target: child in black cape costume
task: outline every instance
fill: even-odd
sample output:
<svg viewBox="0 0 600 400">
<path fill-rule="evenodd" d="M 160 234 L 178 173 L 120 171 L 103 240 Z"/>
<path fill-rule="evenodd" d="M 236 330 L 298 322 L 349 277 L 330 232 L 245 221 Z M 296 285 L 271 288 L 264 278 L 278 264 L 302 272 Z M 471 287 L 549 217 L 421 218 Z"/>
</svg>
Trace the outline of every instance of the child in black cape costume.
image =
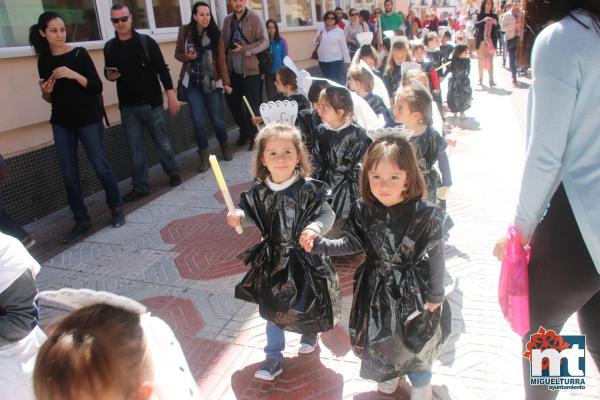
<svg viewBox="0 0 600 400">
<path fill-rule="evenodd" d="M 336 227 L 346 218 L 352 204 L 358 197 L 358 181 L 361 158 L 371 142 L 364 129 L 356 125 L 352 121 L 353 104 L 350 91 L 344 87 L 331 87 L 322 90 L 319 102 L 319 114 L 323 123 L 317 127 L 314 153 L 316 166 L 314 174 L 315 178 L 328 184 L 332 190 L 332 207 L 336 215 Z"/>
<path fill-rule="evenodd" d="M 454 50 L 451 63 L 448 69 L 451 74 L 448 84 L 447 104 L 451 112 L 455 113 L 460 113 L 461 118 L 464 118 L 464 112 L 471 107 L 472 90 L 469 77 L 470 69 L 470 62 L 467 45 L 457 45 Z"/>
<path fill-rule="evenodd" d="M 440 353 L 443 344 L 450 334 L 450 308 L 444 297 L 444 260 L 441 228 L 443 212 L 433 204 L 420 199 L 426 190 L 411 145 L 403 138 L 389 136 L 376 140 L 366 153 L 361 179 L 361 199 L 354 204 L 345 224 L 343 237 L 332 240 L 319 237 L 312 243 L 302 243 L 305 250 L 324 255 L 335 256 L 364 252 L 366 257 L 354 275 L 353 300 L 349 324 L 352 349 L 361 360 L 360 377 L 379 381 L 378 390 L 385 393 L 394 393 L 398 385 L 398 378 L 406 374 L 413 384 L 413 395 L 430 393 L 431 365 Z M 388 174 L 386 165 L 396 169 L 395 176 Z M 405 175 L 402 187 L 402 170 Z"/>
<path fill-rule="evenodd" d="M 307 152 L 297 129 L 287 124 L 270 124 L 257 135 L 255 155 L 255 182 L 252 188 L 241 195 L 240 209 L 233 215 L 228 213 L 228 223 L 232 226 L 238 226 L 243 216 L 247 216 L 256 224 L 262 235 L 261 241 L 241 255 L 243 262 L 251 268 L 234 290 L 236 298 L 258 304 L 261 317 L 267 320 L 267 333 L 266 360 L 256 372 L 255 377 L 264 380 L 272 380 L 282 373 L 282 352 L 285 346 L 283 330 L 302 333 L 300 353 L 312 353 L 317 343 L 317 333 L 332 329 L 341 316 L 341 293 L 338 277 L 329 258 L 305 253 L 299 245 L 299 238 L 327 233 L 336 218 L 329 206 L 330 190 L 326 184 L 306 177 L 311 169 Z M 281 171 L 281 157 L 285 157 L 287 170 Z M 291 153 L 298 158 L 294 160 L 287 159 Z"/>
</svg>

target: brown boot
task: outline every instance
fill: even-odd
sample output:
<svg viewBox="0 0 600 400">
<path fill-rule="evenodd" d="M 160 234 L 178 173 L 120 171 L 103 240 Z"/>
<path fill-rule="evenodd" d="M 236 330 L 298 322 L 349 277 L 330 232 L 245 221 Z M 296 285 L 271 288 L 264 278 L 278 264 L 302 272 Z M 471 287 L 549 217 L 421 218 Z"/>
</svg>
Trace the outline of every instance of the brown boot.
<svg viewBox="0 0 600 400">
<path fill-rule="evenodd" d="M 227 142 L 220 142 L 220 148 L 222 155 L 223 160 L 225 161 L 229 161 L 233 159 L 231 152 L 228 147 Z"/>
<path fill-rule="evenodd" d="M 204 172 L 208 170 L 209 169 L 209 165 L 208 156 L 209 158 L 208 150 L 199 150 L 198 153 L 200 157 L 200 162 L 198 170 L 200 172 Z"/>
</svg>

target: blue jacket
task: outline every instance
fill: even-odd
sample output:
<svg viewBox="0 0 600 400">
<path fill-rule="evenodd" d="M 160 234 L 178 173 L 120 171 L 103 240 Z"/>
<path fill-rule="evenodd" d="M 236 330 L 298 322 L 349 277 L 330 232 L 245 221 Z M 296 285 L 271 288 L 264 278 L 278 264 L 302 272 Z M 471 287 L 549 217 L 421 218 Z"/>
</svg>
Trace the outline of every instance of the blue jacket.
<svg viewBox="0 0 600 400">
<path fill-rule="evenodd" d="M 532 52 L 532 65 L 533 83 L 529 94 L 528 131 L 528 141 L 526 158 L 515 220 L 515 224 L 522 236 L 530 236 L 542 218 L 549 202 L 558 186 L 562 182 L 582 236 L 594 263 L 600 274 L 600 112 L 600 92 L 598 85 L 600 78 L 600 35 L 594 28 L 591 17 L 582 11 L 577 11 L 573 14 L 591 29 L 586 28 L 572 18 L 567 17 L 546 27 L 537 37 Z M 574 47 L 573 43 L 586 44 Z"/>
<path fill-rule="evenodd" d="M 278 40 L 274 40 L 270 41 L 270 49 L 273 56 L 273 64 L 272 68 L 271 73 L 274 74 L 283 66 L 283 60 L 287 53 L 287 44 L 285 39 L 281 38 Z"/>
</svg>

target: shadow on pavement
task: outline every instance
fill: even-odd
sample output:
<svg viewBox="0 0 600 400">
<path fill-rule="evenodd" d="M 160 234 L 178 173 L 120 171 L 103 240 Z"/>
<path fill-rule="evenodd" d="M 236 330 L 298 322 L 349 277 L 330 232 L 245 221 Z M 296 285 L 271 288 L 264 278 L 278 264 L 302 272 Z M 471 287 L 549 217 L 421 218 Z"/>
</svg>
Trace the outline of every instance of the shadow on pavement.
<svg viewBox="0 0 600 400">
<path fill-rule="evenodd" d="M 511 95 L 512 93 L 512 91 L 507 90 L 503 88 L 495 87 L 491 87 L 493 88 L 488 88 L 487 91 L 491 94 L 505 96 Z"/>
<path fill-rule="evenodd" d="M 440 355 L 439 359 L 444 366 L 448 367 L 452 367 L 455 359 L 456 344 L 459 339 L 461 334 L 465 331 L 464 318 L 462 314 L 463 302 L 464 295 L 462 290 L 459 286 L 459 278 L 457 277 L 454 282 L 454 286 L 451 292 L 446 295 L 447 299 L 450 304 L 452 313 L 452 329 L 451 334 Z"/>
<path fill-rule="evenodd" d="M 234 373 L 231 378 L 231 387 L 237 400 L 274 399 L 290 400 L 297 399 L 326 399 L 337 400 L 342 399 L 344 379 L 342 375 L 323 365 L 320 358 L 320 349 L 309 355 L 288 358 L 284 358 L 283 365 L 284 372 L 272 382 L 264 381 L 254 378 L 254 374 L 261 363 L 254 363 Z"/>
</svg>

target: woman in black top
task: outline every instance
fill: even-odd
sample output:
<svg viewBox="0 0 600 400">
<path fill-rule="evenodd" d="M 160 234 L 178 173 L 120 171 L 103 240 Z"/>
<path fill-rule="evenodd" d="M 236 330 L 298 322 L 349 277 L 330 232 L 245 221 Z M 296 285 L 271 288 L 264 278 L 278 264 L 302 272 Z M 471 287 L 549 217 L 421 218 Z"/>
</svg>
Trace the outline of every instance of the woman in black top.
<svg viewBox="0 0 600 400">
<path fill-rule="evenodd" d="M 499 36 L 499 30 L 498 17 L 493 11 L 493 0 L 486 0 L 482 3 L 480 11 L 477 16 L 477 22 L 475 23 L 476 33 L 476 45 L 478 61 L 479 75 L 479 85 L 482 85 L 484 68 L 488 70 L 489 80 L 490 87 L 496 86 L 493 79 L 493 57 L 495 54 Z"/>
<path fill-rule="evenodd" d="M 111 211 L 113 228 L 122 226 L 125 222 L 118 185 L 106 160 L 104 138 L 104 128 L 99 97 L 102 91 L 102 84 L 91 58 L 85 49 L 80 47 L 73 48 L 65 43 L 66 31 L 63 19 L 56 12 L 45 12 L 38 18 L 38 24 L 31 26 L 29 39 L 38 56 L 38 69 L 43 99 L 52 104 L 51 122 L 55 144 L 67 193 L 67 199 L 75 220 L 75 226 L 63 240 L 69 242 L 85 234 L 91 227 L 90 217 L 85 206 L 80 181 L 77 157 L 78 141 L 82 142 L 89 160 L 92 165 L 106 192 L 106 202 Z"/>
</svg>

